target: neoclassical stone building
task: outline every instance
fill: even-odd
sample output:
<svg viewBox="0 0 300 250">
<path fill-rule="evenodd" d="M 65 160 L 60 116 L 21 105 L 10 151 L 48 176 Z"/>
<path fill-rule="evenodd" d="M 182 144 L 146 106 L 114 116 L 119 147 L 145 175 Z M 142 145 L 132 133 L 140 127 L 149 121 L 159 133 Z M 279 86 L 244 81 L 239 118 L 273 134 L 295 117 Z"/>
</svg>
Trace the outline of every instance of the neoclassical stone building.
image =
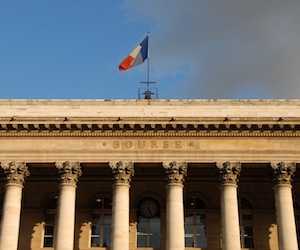
<svg viewBox="0 0 300 250">
<path fill-rule="evenodd" d="M 130 250 L 142 249 L 181 250 L 185 249 L 230 250 L 246 249 L 265 250 L 298 250 L 300 215 L 300 158 L 300 100 L 0 100 L 0 153 L 1 171 L 0 195 L 1 209 L 0 250 L 40 250 L 45 249 L 68 250 L 91 250 L 95 249 Z"/>
</svg>

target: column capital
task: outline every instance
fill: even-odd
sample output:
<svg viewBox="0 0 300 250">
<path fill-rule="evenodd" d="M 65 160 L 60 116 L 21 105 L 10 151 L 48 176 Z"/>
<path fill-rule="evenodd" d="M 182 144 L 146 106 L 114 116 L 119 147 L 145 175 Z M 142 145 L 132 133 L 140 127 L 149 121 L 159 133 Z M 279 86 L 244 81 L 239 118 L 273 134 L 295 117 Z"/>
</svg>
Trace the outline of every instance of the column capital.
<svg viewBox="0 0 300 250">
<path fill-rule="evenodd" d="M 72 162 L 66 161 L 64 162 L 56 162 L 55 164 L 57 169 L 60 176 L 59 179 L 61 184 L 69 184 L 76 185 L 77 181 L 78 183 L 78 179 L 82 174 L 82 172 L 81 167 L 79 162 Z"/>
<path fill-rule="evenodd" d="M 109 163 L 111 170 L 112 176 L 113 174 L 113 179 L 112 179 L 114 184 L 127 184 L 129 185 L 131 181 L 131 178 L 134 174 L 134 167 L 132 162 L 126 162 L 120 161 L 118 162 L 111 162 Z"/>
<path fill-rule="evenodd" d="M 282 184 L 286 184 L 291 185 L 292 181 L 293 181 L 293 177 L 296 170 L 296 164 L 295 162 L 291 162 L 285 163 L 287 162 L 282 162 L 276 163 L 272 162 L 270 163 L 271 169 L 271 173 L 272 181 L 274 185 Z"/>
<path fill-rule="evenodd" d="M 221 163 L 217 163 L 216 165 L 218 177 L 219 184 L 232 184 L 237 185 L 238 181 L 239 181 L 239 177 L 241 170 L 241 163 L 239 162 L 232 162 L 226 161 L 228 162 Z"/>
<path fill-rule="evenodd" d="M 187 163 L 185 162 L 179 162 L 174 161 L 170 162 L 163 162 L 163 166 L 165 171 L 165 178 L 166 184 L 172 184 L 176 183 L 179 184 L 183 184 L 185 180 L 185 176 L 187 175 Z"/>
<path fill-rule="evenodd" d="M 29 173 L 28 168 L 25 162 L 17 162 L 14 161 L 10 162 L 5 162 L 1 163 L 1 166 L 4 171 L 5 180 L 7 184 L 16 184 L 21 185 L 23 186 L 26 176 L 27 178 L 30 174 L 30 171 Z"/>
</svg>

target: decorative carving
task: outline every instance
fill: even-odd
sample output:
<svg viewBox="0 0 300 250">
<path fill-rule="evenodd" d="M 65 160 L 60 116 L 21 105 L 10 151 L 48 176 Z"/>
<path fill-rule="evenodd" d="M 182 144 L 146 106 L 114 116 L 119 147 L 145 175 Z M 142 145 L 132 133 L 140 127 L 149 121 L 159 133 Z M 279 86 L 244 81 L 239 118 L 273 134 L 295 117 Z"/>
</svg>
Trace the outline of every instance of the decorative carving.
<svg viewBox="0 0 300 250">
<path fill-rule="evenodd" d="M 131 177 L 134 176 L 134 167 L 132 162 L 124 162 L 121 161 L 117 162 L 111 162 L 110 164 L 111 172 L 113 176 L 113 178 L 112 179 L 114 184 L 118 184 L 122 183 L 126 184 L 130 184 L 131 180 Z"/>
<path fill-rule="evenodd" d="M 219 184 L 237 184 L 241 169 L 241 163 L 239 162 L 227 162 L 223 163 L 217 163 L 216 165 Z"/>
<path fill-rule="evenodd" d="M 1 166 L 4 171 L 5 180 L 7 183 L 11 183 L 18 184 L 23 186 L 26 176 L 27 178 L 30 174 L 30 171 L 29 173 L 28 168 L 25 162 L 17 162 L 11 161 L 13 162 L 2 163 Z"/>
<path fill-rule="evenodd" d="M 122 126 L 118 129 L 113 129 L 115 124 L 105 125 L 106 124 L 101 125 L 65 124 L 58 125 L 52 124 L 41 124 L 37 127 L 30 124 L 14 124 L 13 126 L 10 124 L 0 124 L 0 137 L 72 137 L 90 137 L 113 138 L 125 137 L 136 138 L 167 138 L 208 137 L 300 137 L 299 127 L 295 127 L 295 124 L 286 124 L 279 127 L 263 124 L 244 125 L 236 124 L 226 125 L 224 129 L 220 129 L 224 125 L 220 124 L 212 124 L 210 126 L 206 125 L 190 125 L 193 127 L 187 127 L 184 129 L 176 129 L 182 125 L 177 125 L 171 130 L 167 129 L 170 128 L 164 124 L 159 124 L 152 130 L 129 128 Z M 140 124 L 139 127 L 145 127 L 145 124 Z M 157 127 L 163 128 L 157 130 Z M 100 129 L 93 129 L 97 127 Z"/>
<path fill-rule="evenodd" d="M 79 177 L 82 175 L 81 167 L 79 162 L 71 162 L 68 161 L 64 162 L 56 162 L 55 164 L 59 174 L 60 174 L 59 181 L 60 179 L 60 183 L 77 185 L 76 184 L 77 182 Z"/>
<path fill-rule="evenodd" d="M 187 163 L 185 162 L 179 162 L 173 161 L 169 163 L 163 163 L 163 165 L 165 172 L 165 180 L 167 184 L 174 183 L 183 184 L 185 180 L 185 176 L 187 175 Z"/>
<path fill-rule="evenodd" d="M 245 119 L 230 117 L 221 120 L 212 118 L 201 122 L 191 117 L 189 124 L 185 124 L 185 118 L 181 123 L 180 118 L 171 118 L 172 124 L 170 124 L 170 117 L 163 121 L 151 118 L 151 122 L 146 118 L 143 123 L 133 118 L 125 118 L 126 121 L 120 117 L 111 118 L 111 119 L 97 123 L 96 124 L 93 118 L 88 118 L 79 121 L 74 117 L 65 117 L 58 123 L 50 119 L 41 124 L 41 118 L 37 118 L 28 120 L 20 120 L 16 117 L 12 117 L 9 121 L 5 120 L 0 122 L 0 130 L 6 131 L 6 133 L 17 132 L 15 136 L 22 132 L 28 136 L 34 136 L 36 131 L 39 137 L 40 134 L 55 133 L 59 131 L 66 136 L 70 133 L 79 134 L 84 134 L 80 132 L 91 132 L 91 134 L 98 131 L 113 132 L 121 131 L 128 132 L 146 132 L 150 131 L 157 132 L 165 132 L 172 131 L 176 133 L 181 132 L 185 133 L 190 131 L 203 132 L 216 132 L 219 134 L 224 134 L 229 133 L 240 134 L 240 132 L 246 132 L 249 136 L 253 133 L 258 134 L 267 132 L 272 137 L 273 132 L 294 134 L 294 132 L 299 132 L 298 123 L 299 125 L 299 120 L 283 118 L 276 120 L 266 118 L 261 120 L 246 118 Z"/>
<path fill-rule="evenodd" d="M 287 184 L 291 185 L 291 184 L 293 180 L 293 176 L 296 170 L 296 164 L 297 163 L 293 162 L 288 163 L 282 162 L 278 163 L 270 163 L 271 169 L 271 174 L 272 180 L 274 185 L 283 184 Z"/>
</svg>

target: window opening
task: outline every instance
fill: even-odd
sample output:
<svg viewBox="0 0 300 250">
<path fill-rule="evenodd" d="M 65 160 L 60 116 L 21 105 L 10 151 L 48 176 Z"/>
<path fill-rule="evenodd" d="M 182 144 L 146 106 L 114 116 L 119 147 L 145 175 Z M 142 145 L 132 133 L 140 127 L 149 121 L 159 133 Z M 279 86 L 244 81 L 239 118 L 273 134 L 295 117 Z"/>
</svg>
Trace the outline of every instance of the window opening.
<svg viewBox="0 0 300 250">
<path fill-rule="evenodd" d="M 160 248 L 160 234 L 161 236 L 160 230 L 161 226 L 160 217 L 160 211 L 158 202 L 154 199 L 149 197 L 142 199 L 138 206 L 138 213 L 137 218 L 138 216 L 137 231 L 137 247 L 147 247 Z"/>
<path fill-rule="evenodd" d="M 300 206 L 298 202 L 295 202 L 294 206 L 295 214 L 296 227 L 297 237 L 298 245 L 300 248 Z"/>
<path fill-rule="evenodd" d="M 185 230 L 185 247 L 203 248 L 207 248 L 206 225 L 205 204 L 200 198 L 194 197 L 190 197 L 192 198 L 187 199 L 185 205 L 185 224 L 184 222 Z"/>
<path fill-rule="evenodd" d="M 110 246 L 111 224 L 111 215 L 112 203 L 111 199 L 108 198 L 103 196 L 100 196 L 95 198 L 92 204 L 91 225 L 91 236 L 90 243 L 91 247 L 108 247 Z"/>
<path fill-rule="evenodd" d="M 241 197 L 240 202 L 240 227 L 241 247 L 244 248 L 254 248 L 254 244 L 253 225 L 252 206 L 252 204 L 246 199 Z"/>
<path fill-rule="evenodd" d="M 46 248 L 51 247 L 51 249 L 54 245 L 54 240 L 55 224 L 55 220 L 57 201 L 57 196 L 52 197 L 54 198 L 50 198 L 45 207 L 44 218 L 44 228 L 43 247 Z"/>
</svg>

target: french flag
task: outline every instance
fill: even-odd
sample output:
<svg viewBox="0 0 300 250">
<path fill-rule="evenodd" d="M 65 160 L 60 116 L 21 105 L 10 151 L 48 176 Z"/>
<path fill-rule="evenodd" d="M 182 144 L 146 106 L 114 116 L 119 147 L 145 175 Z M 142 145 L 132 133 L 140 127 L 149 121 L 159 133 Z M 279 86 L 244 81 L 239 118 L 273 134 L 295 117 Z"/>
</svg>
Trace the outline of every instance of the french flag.
<svg viewBox="0 0 300 250">
<path fill-rule="evenodd" d="M 119 71 L 122 71 L 127 70 L 133 67 L 143 63 L 148 57 L 148 45 L 149 35 L 147 35 L 147 37 L 131 52 L 129 56 L 128 56 L 123 60 L 119 66 Z"/>
</svg>

